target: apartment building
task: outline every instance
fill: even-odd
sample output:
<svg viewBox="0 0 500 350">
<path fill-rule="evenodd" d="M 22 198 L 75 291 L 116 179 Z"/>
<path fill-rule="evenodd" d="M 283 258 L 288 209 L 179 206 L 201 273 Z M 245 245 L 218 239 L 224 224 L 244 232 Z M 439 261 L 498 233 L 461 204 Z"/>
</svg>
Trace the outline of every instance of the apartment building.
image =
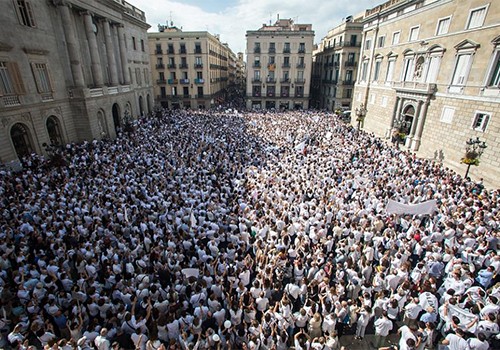
<svg viewBox="0 0 500 350">
<path fill-rule="evenodd" d="M 360 65 L 354 95 L 354 110 L 363 104 L 367 111 L 362 128 L 379 136 L 388 138 L 396 131 L 403 140 L 405 147 L 423 157 L 437 159 L 460 173 L 465 172 L 466 165 L 460 163 L 464 157 L 466 140 L 478 138 L 487 145 L 478 167 L 472 167 L 470 174 L 474 179 L 484 178 L 487 182 L 497 187 L 500 183 L 500 159 L 498 151 L 500 144 L 500 2 L 488 0 L 412 0 L 391 0 L 365 12 Z"/>
<path fill-rule="evenodd" d="M 19 169 L 21 157 L 33 153 L 46 153 L 47 146 L 53 145 L 60 146 L 69 143 L 115 136 L 127 120 L 150 111 L 153 105 L 152 85 L 150 79 L 149 56 L 146 50 L 148 25 L 144 13 L 124 0 L 82 0 L 50 1 L 18 0 L 3 2 L 0 21 L 3 25 L 0 42 L 0 162 Z"/>
<path fill-rule="evenodd" d="M 313 99 L 315 102 L 315 107 L 332 111 L 340 109 L 350 109 L 351 105 L 359 58 L 363 25 L 362 21 L 363 15 L 354 17 L 349 15 L 341 24 L 330 30 L 318 45 L 317 49 L 313 55 L 314 66 L 313 69 Z"/>
<path fill-rule="evenodd" d="M 172 25 L 170 26 L 159 26 L 160 32 L 148 33 L 149 51 L 154 80 L 154 87 L 157 103 L 166 108 L 176 109 L 181 108 L 207 109 L 224 101 L 226 88 L 228 84 L 229 74 L 229 59 L 232 53 L 227 44 L 221 43 L 218 36 L 213 35 L 205 31 L 184 31 Z"/>
<path fill-rule="evenodd" d="M 247 108 L 284 109 L 305 109 L 309 108 L 314 32 L 311 24 L 297 24 L 291 19 L 278 19 L 274 25 L 263 25 L 260 29 L 247 31 L 247 77 L 246 86 Z"/>
</svg>

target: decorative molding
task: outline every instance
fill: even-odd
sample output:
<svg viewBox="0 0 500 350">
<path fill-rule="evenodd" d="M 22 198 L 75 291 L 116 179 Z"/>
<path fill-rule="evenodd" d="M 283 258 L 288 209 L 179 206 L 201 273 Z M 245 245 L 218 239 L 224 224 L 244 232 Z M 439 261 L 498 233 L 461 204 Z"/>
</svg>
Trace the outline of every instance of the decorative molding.
<svg viewBox="0 0 500 350">
<path fill-rule="evenodd" d="M 24 47 L 22 50 L 27 54 L 36 55 L 46 55 L 50 52 L 48 50 L 33 48 L 28 48 Z"/>
<path fill-rule="evenodd" d="M 10 45 L 6 43 L 2 42 L 0 42 L 0 51 L 11 51 L 13 47 L 13 46 Z"/>
</svg>

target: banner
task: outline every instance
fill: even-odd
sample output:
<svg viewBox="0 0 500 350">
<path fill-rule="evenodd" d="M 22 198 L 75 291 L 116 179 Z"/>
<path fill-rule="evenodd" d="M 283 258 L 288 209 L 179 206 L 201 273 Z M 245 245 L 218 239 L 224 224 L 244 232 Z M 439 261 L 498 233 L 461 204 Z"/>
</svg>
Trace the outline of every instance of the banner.
<svg viewBox="0 0 500 350">
<path fill-rule="evenodd" d="M 474 314 L 466 310 L 454 305 L 448 304 L 448 319 L 451 319 L 452 316 L 457 316 L 460 320 L 460 325 L 463 326 L 467 325 L 477 318 Z M 469 332 L 474 333 L 475 333 L 477 328 L 477 321 L 476 323 L 466 330 Z M 440 313 L 441 318 L 446 319 L 443 313 L 443 308 L 441 308 Z M 460 327 L 463 328 L 465 327 Z"/>
<path fill-rule="evenodd" d="M 431 214 L 437 210 L 437 205 L 436 200 L 430 200 L 422 203 L 416 204 L 405 204 L 397 202 L 393 200 L 389 200 L 387 204 L 386 210 L 388 214 L 407 214 L 416 215 L 427 214 Z"/>
</svg>

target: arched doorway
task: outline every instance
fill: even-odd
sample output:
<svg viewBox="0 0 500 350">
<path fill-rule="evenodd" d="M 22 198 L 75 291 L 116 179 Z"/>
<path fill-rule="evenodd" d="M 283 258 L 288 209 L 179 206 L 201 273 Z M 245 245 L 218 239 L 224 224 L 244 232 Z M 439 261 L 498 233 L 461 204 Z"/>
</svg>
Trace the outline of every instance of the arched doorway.
<svg viewBox="0 0 500 350">
<path fill-rule="evenodd" d="M 118 133 L 121 127 L 120 112 L 119 107 L 117 103 L 114 103 L 112 107 L 112 113 L 114 125 L 116 133 Z"/>
<path fill-rule="evenodd" d="M 142 116 L 144 111 L 143 104 L 143 97 L 141 96 L 139 96 L 139 115 Z"/>
<path fill-rule="evenodd" d="M 406 135 L 410 135 L 411 128 L 414 121 L 415 113 L 415 108 L 411 105 L 409 105 L 404 108 L 403 113 L 403 122 L 401 126 L 401 132 L 405 133 Z"/>
<path fill-rule="evenodd" d="M 57 117 L 52 115 L 47 119 L 46 123 L 46 127 L 49 135 L 50 143 L 52 145 L 63 145 L 63 139 L 61 130 L 58 118 Z"/>
<path fill-rule="evenodd" d="M 29 155 L 34 152 L 34 148 L 31 140 L 31 136 L 29 130 L 26 125 L 21 123 L 17 123 L 12 126 L 10 133 L 11 139 L 17 154 L 18 158 L 22 158 Z"/>
<path fill-rule="evenodd" d="M 146 98 L 147 104 L 147 111 L 149 115 L 152 112 L 151 107 L 151 98 L 149 94 L 148 93 Z"/>
</svg>

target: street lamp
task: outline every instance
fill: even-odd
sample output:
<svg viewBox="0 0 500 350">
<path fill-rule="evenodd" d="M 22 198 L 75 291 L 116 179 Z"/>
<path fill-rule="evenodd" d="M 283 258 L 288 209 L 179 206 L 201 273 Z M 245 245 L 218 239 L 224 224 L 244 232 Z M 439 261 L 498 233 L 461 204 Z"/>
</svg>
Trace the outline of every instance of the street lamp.
<svg viewBox="0 0 500 350">
<path fill-rule="evenodd" d="M 360 106 L 355 109 L 355 114 L 356 112 L 357 119 L 356 119 L 358 124 L 357 127 L 358 130 L 360 130 L 362 122 L 364 125 L 364 119 L 366 115 L 367 111 L 367 110 L 362 102 L 360 105 Z"/>
<path fill-rule="evenodd" d="M 471 165 L 479 166 L 479 159 L 487 147 L 486 143 L 484 141 L 480 141 L 478 136 L 475 140 L 471 138 L 466 142 L 466 150 L 464 158 L 462 158 L 461 162 L 467 165 L 467 169 L 465 174 L 465 178 L 469 177 L 468 176 Z"/>
</svg>

